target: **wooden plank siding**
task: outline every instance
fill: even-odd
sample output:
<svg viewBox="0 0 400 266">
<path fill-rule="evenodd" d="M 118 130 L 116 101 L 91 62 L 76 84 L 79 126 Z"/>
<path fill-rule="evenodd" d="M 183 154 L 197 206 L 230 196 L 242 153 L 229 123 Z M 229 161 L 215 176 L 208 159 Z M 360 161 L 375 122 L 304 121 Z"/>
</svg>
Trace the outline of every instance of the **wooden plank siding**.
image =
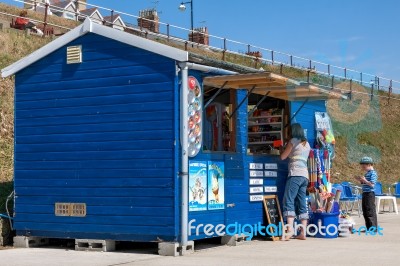
<svg viewBox="0 0 400 266">
<path fill-rule="evenodd" d="M 300 123 L 304 129 L 307 129 L 307 138 L 311 146 L 313 147 L 315 142 L 316 137 L 315 132 L 315 112 L 326 112 L 326 101 L 322 100 L 317 101 L 308 101 L 303 106 L 304 101 L 296 101 L 290 102 L 290 116 L 292 117 L 296 111 L 297 113 L 292 122 L 293 123 Z M 300 108 L 303 105 L 301 109 Z"/>
<path fill-rule="evenodd" d="M 175 61 L 95 34 L 88 34 L 67 45 L 82 45 L 83 63 L 66 65 L 66 46 L 60 49 L 21 71 L 16 75 L 15 114 L 15 178 L 16 206 L 15 227 L 18 235 L 30 234 L 36 236 L 67 238 L 90 238 L 145 241 L 151 241 L 159 239 L 174 240 L 178 237 L 178 226 L 177 181 L 178 153 L 175 145 L 178 134 L 177 93 L 177 83 Z M 87 217 L 61 217 L 54 214 L 55 202 L 87 203 Z"/>
</svg>

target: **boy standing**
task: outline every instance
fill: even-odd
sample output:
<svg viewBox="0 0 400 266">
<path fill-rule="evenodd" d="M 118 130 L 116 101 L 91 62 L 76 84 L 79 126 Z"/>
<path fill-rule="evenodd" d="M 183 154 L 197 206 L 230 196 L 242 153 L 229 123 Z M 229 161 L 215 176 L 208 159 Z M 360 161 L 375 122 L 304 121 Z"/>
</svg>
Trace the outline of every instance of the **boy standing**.
<svg viewBox="0 0 400 266">
<path fill-rule="evenodd" d="M 358 176 L 354 177 L 362 184 L 362 192 L 363 190 L 362 199 L 362 209 L 365 222 L 368 231 L 371 227 L 376 227 L 371 229 L 375 232 L 378 226 L 375 202 L 375 185 L 377 181 L 378 177 L 377 173 L 373 167 L 373 162 L 372 158 L 368 157 L 363 157 L 360 162 L 362 170 L 366 172 L 364 176 Z"/>
</svg>

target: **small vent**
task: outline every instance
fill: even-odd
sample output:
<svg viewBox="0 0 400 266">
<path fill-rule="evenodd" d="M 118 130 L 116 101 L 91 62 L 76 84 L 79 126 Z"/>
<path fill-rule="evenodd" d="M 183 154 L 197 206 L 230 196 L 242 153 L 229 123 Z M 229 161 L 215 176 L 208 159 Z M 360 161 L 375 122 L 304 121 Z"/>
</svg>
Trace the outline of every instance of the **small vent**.
<svg viewBox="0 0 400 266">
<path fill-rule="evenodd" d="M 70 204 L 68 203 L 56 203 L 55 206 L 55 215 L 58 216 L 70 216 L 70 211 L 69 213 L 70 208 Z"/>
<path fill-rule="evenodd" d="M 71 216 L 84 217 L 86 216 L 86 204 L 82 203 L 74 203 L 76 204 L 71 204 L 72 209 L 71 210 Z"/>
<path fill-rule="evenodd" d="M 55 203 L 55 215 L 58 216 L 66 216 L 81 217 L 85 217 L 86 215 L 86 204 L 84 203 Z"/>
<path fill-rule="evenodd" d="M 79 46 L 71 46 L 67 47 L 67 64 L 74 64 L 81 63 L 82 61 L 82 48 L 79 44 Z"/>
</svg>

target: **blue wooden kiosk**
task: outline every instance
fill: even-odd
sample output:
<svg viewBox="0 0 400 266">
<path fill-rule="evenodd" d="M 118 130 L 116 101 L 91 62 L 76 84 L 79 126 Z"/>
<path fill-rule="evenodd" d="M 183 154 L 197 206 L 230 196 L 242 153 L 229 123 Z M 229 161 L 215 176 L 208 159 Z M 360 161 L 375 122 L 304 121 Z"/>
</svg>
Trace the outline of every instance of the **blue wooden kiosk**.
<svg viewBox="0 0 400 266">
<path fill-rule="evenodd" d="M 326 111 L 325 98 L 341 96 L 332 92 L 270 73 L 260 72 L 241 74 L 223 69 L 191 62 L 188 52 L 85 20 L 83 24 L 23 59 L 2 70 L 2 77 L 15 76 L 15 211 L 14 226 L 17 236 L 32 236 L 50 238 L 100 239 L 120 241 L 151 241 L 174 242 L 186 247 L 188 241 L 210 237 L 202 231 L 197 236 L 194 229 L 187 230 L 190 220 L 193 226 L 199 224 L 254 224 L 263 221 L 263 206 L 260 200 L 263 195 L 276 194 L 282 199 L 288 163 L 280 160 L 267 144 L 254 148 L 249 143 L 251 125 L 249 115 L 263 104 L 267 106 L 264 116 L 282 116 L 275 123 L 290 123 L 289 118 L 293 117 L 305 127 L 311 143 L 314 139 L 314 111 Z M 218 131 L 223 123 L 217 124 L 210 117 L 221 108 L 217 120 L 225 119 L 225 132 Z M 254 141 L 270 143 L 281 138 L 277 137 L 262 137 Z M 196 183 L 197 177 L 206 178 L 202 184 Z M 287 134 L 284 129 L 275 128 L 283 135 Z"/>
</svg>

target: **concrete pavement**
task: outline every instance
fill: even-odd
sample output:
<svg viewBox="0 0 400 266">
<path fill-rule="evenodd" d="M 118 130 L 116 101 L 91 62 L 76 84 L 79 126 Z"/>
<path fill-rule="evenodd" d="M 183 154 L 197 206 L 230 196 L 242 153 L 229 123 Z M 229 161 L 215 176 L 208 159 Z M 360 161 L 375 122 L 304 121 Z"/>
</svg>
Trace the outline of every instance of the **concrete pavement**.
<svg viewBox="0 0 400 266">
<path fill-rule="evenodd" d="M 383 236 L 352 235 L 348 237 L 342 237 L 335 239 L 327 239 L 309 238 L 305 241 L 293 240 L 286 242 L 280 241 L 276 242 L 260 240 L 254 240 L 235 247 L 216 245 L 195 245 L 196 253 L 182 257 L 164 257 L 156 255 L 154 248 L 105 253 L 99 252 L 79 252 L 72 250 L 44 248 L 20 249 L 8 249 L 0 251 L 0 266 L 7 266 L 85 266 L 148 265 L 216 265 L 220 266 L 227 265 L 264 265 L 268 264 L 283 265 L 344 265 L 355 264 L 370 265 L 374 264 L 385 265 L 399 265 L 398 261 L 400 249 L 400 215 L 390 214 L 379 214 L 378 219 L 379 224 L 383 229 Z M 354 217 L 357 223 L 357 227 L 364 224 L 362 218 Z"/>
</svg>

